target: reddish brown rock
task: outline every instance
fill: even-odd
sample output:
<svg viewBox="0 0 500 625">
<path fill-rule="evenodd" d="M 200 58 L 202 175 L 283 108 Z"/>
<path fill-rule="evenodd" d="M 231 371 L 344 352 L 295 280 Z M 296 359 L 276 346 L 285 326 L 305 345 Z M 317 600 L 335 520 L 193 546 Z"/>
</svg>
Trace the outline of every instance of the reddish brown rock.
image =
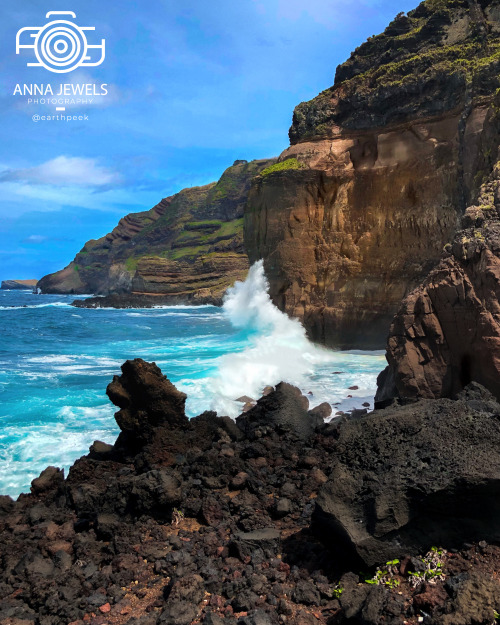
<svg viewBox="0 0 500 625">
<path fill-rule="evenodd" d="M 447 255 L 418 288 L 404 300 L 391 326 L 387 352 L 388 367 L 379 377 L 376 401 L 380 407 L 395 398 L 404 399 L 453 397 L 471 381 L 479 382 L 500 399 L 500 222 L 499 218 L 500 200 L 500 169 L 498 164 L 489 181 L 483 186 L 477 205 L 468 209 L 463 220 L 463 228 L 447 248 Z"/>
<path fill-rule="evenodd" d="M 497 39 L 499 15 L 492 2 L 443 3 L 435 14 L 432 3 L 423 3 L 418 9 L 396 19 L 383 34 L 372 38 L 354 52 L 349 60 L 338 68 L 335 84 L 312 100 L 296 107 L 290 135 L 292 145 L 279 157 L 279 167 L 271 168 L 258 176 L 250 193 L 245 220 L 245 242 L 251 262 L 263 258 L 273 300 L 280 309 L 302 320 L 313 340 L 338 348 L 383 348 L 389 325 L 403 298 L 418 285 L 439 261 L 443 246 L 455 233 L 459 216 L 474 199 L 484 173 L 489 174 L 498 142 L 498 133 L 490 130 L 491 102 L 500 83 L 496 62 L 476 36 L 479 28 L 484 39 Z M 478 60 L 477 66 L 467 60 L 470 53 Z"/>
</svg>

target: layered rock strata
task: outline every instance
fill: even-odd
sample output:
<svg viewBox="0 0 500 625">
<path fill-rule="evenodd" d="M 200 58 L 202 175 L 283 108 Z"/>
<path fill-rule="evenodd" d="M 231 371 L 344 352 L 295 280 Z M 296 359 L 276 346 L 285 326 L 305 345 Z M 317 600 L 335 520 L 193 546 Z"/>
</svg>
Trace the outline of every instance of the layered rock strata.
<svg viewBox="0 0 500 625">
<path fill-rule="evenodd" d="M 226 171 L 218 182 L 204 187 L 191 188 L 165 199 L 149 211 L 127 215 L 110 234 L 96 241 L 89 241 L 66 268 L 43 278 L 38 285 L 44 293 L 97 294 L 111 297 L 99 299 L 98 306 L 113 305 L 117 297 L 122 306 L 133 305 L 137 300 L 146 299 L 156 304 L 169 303 L 220 304 L 225 290 L 236 281 L 245 278 L 249 266 L 243 243 L 243 210 L 252 178 L 275 161 L 264 160 L 250 162 L 238 161 Z"/>
<path fill-rule="evenodd" d="M 402 298 L 413 289 L 439 260 L 443 246 L 453 235 L 465 208 L 476 196 L 483 177 L 491 171 L 498 142 L 498 129 L 491 127 L 492 99 L 500 83 L 500 12 L 497 2 L 427 1 L 406 16 L 401 14 L 382 34 L 367 40 L 337 71 L 334 86 L 295 110 L 290 135 L 292 145 L 280 157 L 274 168 L 257 178 L 251 190 L 245 218 L 245 242 L 251 262 L 263 257 L 273 300 L 282 310 L 301 319 L 314 340 L 336 347 L 383 347 L 389 324 Z"/>
</svg>

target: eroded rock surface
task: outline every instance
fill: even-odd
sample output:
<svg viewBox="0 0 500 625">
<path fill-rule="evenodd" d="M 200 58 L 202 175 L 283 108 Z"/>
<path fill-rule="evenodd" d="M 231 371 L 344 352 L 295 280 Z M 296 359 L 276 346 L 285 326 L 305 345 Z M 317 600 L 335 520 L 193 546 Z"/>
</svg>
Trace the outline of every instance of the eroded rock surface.
<svg viewBox="0 0 500 625">
<path fill-rule="evenodd" d="M 443 245 L 451 239 L 466 207 L 474 200 L 484 175 L 490 173 L 495 160 L 499 134 L 495 124 L 496 106 L 492 104 L 500 75 L 495 51 L 499 46 L 500 18 L 497 2 L 423 2 L 416 10 L 396 19 L 383 34 L 373 37 L 354 52 L 349 60 L 338 68 L 334 86 L 296 108 L 290 135 L 292 143 L 269 173 L 258 176 L 251 191 L 245 216 L 245 242 L 251 262 L 263 257 L 273 300 L 285 312 L 302 319 L 313 339 L 331 346 L 350 348 L 383 348 L 388 325 L 404 296 L 417 286 L 441 257 Z"/>
<path fill-rule="evenodd" d="M 481 383 L 500 399 L 500 168 L 497 163 L 491 178 L 483 185 L 476 204 L 468 208 L 462 222 L 463 228 L 445 248 L 445 257 L 416 290 L 404 300 L 391 325 L 386 355 L 389 365 L 379 378 L 376 401 L 379 406 L 385 405 L 395 398 L 404 401 L 423 398 L 453 397 L 472 380 Z"/>
<path fill-rule="evenodd" d="M 499 527 L 492 521 L 499 515 L 500 473 L 500 455 L 496 451 L 500 441 L 500 406 L 484 388 L 472 384 L 459 400 L 422 401 L 405 407 L 387 408 L 356 419 L 349 419 L 341 426 L 328 481 L 319 492 L 314 520 L 319 533 L 332 548 L 347 556 L 356 556 L 367 566 L 428 550 L 433 545 L 460 546 L 465 542 L 476 540 L 498 541 L 500 537 Z"/>
</svg>

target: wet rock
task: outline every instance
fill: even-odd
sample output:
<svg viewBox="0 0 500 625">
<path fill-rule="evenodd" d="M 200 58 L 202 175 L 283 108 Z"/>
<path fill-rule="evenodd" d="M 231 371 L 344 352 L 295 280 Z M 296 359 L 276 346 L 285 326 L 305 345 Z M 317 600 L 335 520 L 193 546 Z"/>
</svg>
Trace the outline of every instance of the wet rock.
<svg viewBox="0 0 500 625">
<path fill-rule="evenodd" d="M 306 397 L 297 388 L 285 383 L 281 383 L 277 386 L 275 391 L 260 399 L 256 406 L 236 420 L 238 427 L 248 436 L 254 436 L 258 429 L 264 427 L 271 427 L 281 433 L 287 433 L 303 440 L 308 439 L 323 422 L 317 415 L 311 416 L 308 412 L 309 403 Z"/>
<path fill-rule="evenodd" d="M 318 418 L 324 420 L 330 418 L 332 414 L 332 406 L 328 402 L 324 402 L 309 411 L 309 415 L 314 418 Z"/>
</svg>

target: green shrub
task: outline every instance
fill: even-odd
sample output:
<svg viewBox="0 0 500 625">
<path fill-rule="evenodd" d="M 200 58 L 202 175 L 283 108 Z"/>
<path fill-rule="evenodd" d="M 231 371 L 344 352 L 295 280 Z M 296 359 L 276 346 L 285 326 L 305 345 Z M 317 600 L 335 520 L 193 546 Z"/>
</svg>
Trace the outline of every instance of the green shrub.
<svg viewBox="0 0 500 625">
<path fill-rule="evenodd" d="M 289 170 L 296 170 L 301 169 L 306 167 L 302 164 L 295 158 L 291 158 L 284 161 L 276 163 L 268 167 L 262 171 L 260 175 L 264 177 L 277 172 Z"/>
</svg>

